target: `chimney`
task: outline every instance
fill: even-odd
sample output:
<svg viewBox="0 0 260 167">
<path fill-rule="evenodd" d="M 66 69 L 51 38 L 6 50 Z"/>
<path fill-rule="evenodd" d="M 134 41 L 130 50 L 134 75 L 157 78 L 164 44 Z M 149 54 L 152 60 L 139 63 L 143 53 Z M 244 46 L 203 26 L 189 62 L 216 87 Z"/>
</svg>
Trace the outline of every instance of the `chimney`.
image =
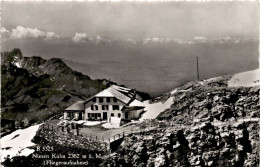
<svg viewBox="0 0 260 167">
<path fill-rule="evenodd" d="M 132 96 L 130 100 L 126 105 L 128 106 L 131 102 L 135 100 L 136 96 L 136 90 L 135 89 L 130 90 L 132 91 L 133 90 L 133 96 L 131 92 L 131 94 Z"/>
</svg>

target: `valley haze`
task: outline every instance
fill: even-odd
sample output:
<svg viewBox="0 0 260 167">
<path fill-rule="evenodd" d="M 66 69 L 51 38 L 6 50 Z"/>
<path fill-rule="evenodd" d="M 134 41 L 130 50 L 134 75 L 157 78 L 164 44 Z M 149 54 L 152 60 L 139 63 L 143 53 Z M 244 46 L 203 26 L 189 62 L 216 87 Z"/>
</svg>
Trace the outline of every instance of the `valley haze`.
<svg viewBox="0 0 260 167">
<path fill-rule="evenodd" d="M 73 69 L 91 77 L 93 79 L 109 79 L 120 84 L 146 92 L 153 96 L 157 96 L 170 90 L 188 81 L 197 79 L 196 68 L 196 56 L 199 56 L 199 62 L 200 78 L 203 79 L 253 70 L 258 67 L 258 40 L 242 40 L 238 43 L 234 43 L 235 39 L 231 39 L 224 44 L 220 43 L 205 43 L 181 44 L 173 41 L 168 43 L 162 43 L 134 44 L 123 41 L 111 43 L 95 44 L 91 42 L 75 44 L 71 48 L 71 42 L 65 42 L 61 49 L 57 42 L 35 39 L 30 39 L 25 42 L 17 40 L 15 45 L 22 50 L 24 56 L 40 56 L 49 59 L 53 57 L 61 58 L 67 65 Z M 39 47 L 29 47 L 35 43 L 39 43 Z M 4 45 L 7 48 L 11 47 L 7 41 Z M 99 50 L 102 45 L 102 51 Z"/>
</svg>

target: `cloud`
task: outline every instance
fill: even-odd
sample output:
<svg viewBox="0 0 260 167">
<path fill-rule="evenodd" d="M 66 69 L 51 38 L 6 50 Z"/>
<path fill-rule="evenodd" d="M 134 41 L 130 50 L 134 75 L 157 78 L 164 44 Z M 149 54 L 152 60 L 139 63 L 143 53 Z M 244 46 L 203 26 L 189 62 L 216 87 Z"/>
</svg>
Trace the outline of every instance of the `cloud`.
<svg viewBox="0 0 260 167">
<path fill-rule="evenodd" d="M 174 40 L 170 38 L 166 38 L 165 41 L 166 42 L 170 42 L 174 41 Z"/>
<path fill-rule="evenodd" d="M 187 41 L 187 44 L 194 44 L 194 41 Z"/>
<path fill-rule="evenodd" d="M 230 36 L 229 36 L 223 38 L 220 40 L 229 41 L 232 39 Z"/>
<path fill-rule="evenodd" d="M 178 39 L 166 38 L 160 38 L 154 37 L 156 38 L 149 38 L 143 39 L 142 43 L 144 44 L 153 43 L 171 43 L 186 44 L 194 44 L 195 42 L 191 40 Z"/>
<path fill-rule="evenodd" d="M 100 42 L 104 40 L 101 36 L 97 35 L 96 37 L 96 41 L 99 42 Z"/>
<path fill-rule="evenodd" d="M 14 39 L 31 38 L 42 38 L 49 39 L 58 38 L 60 37 L 53 32 L 44 32 L 36 28 L 33 29 L 33 28 L 18 26 L 16 28 L 11 30 L 10 38 Z"/>
<path fill-rule="evenodd" d="M 175 41 L 174 40 L 170 38 L 164 38 L 152 37 L 154 38 L 149 38 L 143 39 L 142 43 L 144 44 L 151 43 L 167 43 Z"/>
<path fill-rule="evenodd" d="M 80 43 L 85 42 L 95 42 L 96 44 L 103 43 L 109 43 L 112 41 L 108 39 L 106 39 L 98 35 L 95 37 L 90 37 L 85 33 L 80 33 L 76 32 L 74 36 L 72 37 L 72 41 L 77 43 L 82 42 Z M 112 40 L 114 41 L 116 41 L 116 39 Z"/>
<path fill-rule="evenodd" d="M 9 34 L 10 36 L 10 31 L 3 27 L 2 26 L 0 30 L 1 38 L 8 38 Z"/>
<path fill-rule="evenodd" d="M 241 39 L 240 39 L 236 37 L 233 37 L 228 36 L 224 37 L 216 39 L 213 40 L 213 43 L 225 44 L 228 43 L 240 43 Z"/>
<path fill-rule="evenodd" d="M 175 40 L 177 43 L 182 44 L 187 44 L 187 41 L 185 40 Z"/>
<path fill-rule="evenodd" d="M 98 35 L 97 35 L 95 39 L 94 39 L 96 43 L 100 43 L 103 42 L 104 44 L 104 42 L 108 43 L 112 41 L 108 39 L 106 39 L 104 38 Z M 91 40 L 91 39 L 90 38 L 90 40 Z"/>
<path fill-rule="evenodd" d="M 13 28 L 10 36 L 10 38 L 18 39 L 23 38 L 41 38 L 45 36 L 45 33 L 44 32 L 39 30 L 35 28 L 35 29 L 30 28 L 26 27 L 18 26 L 14 29 Z"/>
<path fill-rule="evenodd" d="M 207 43 L 208 41 L 209 40 L 205 37 L 201 36 L 195 36 L 194 39 L 195 42 L 200 43 Z"/>
<path fill-rule="evenodd" d="M 11 32 L 10 31 L 3 27 L 1 27 L 0 32 L 2 34 L 7 33 Z"/>
<path fill-rule="evenodd" d="M 207 43 L 216 44 L 236 43 L 242 42 L 241 41 L 241 39 L 234 37 L 227 36 L 225 37 L 214 39 L 209 39 L 205 37 L 201 36 L 195 36 L 194 38 L 189 40 L 185 39 L 181 39 L 165 38 L 156 38 L 158 37 L 150 38 L 146 38 L 141 41 L 142 44 L 160 43 L 164 43 L 163 44 L 167 43 L 171 43 L 186 44 L 203 44 Z"/>
<path fill-rule="evenodd" d="M 134 41 L 136 40 L 130 39 L 125 40 L 130 43 L 135 44 L 138 42 Z"/>
<path fill-rule="evenodd" d="M 60 37 L 53 32 L 46 32 L 46 39 L 58 38 Z"/>
<path fill-rule="evenodd" d="M 89 39 L 86 33 L 79 33 L 77 31 L 72 39 L 74 42 L 84 42 L 88 40 L 89 40 Z"/>
<path fill-rule="evenodd" d="M 239 43 L 240 41 L 240 39 L 237 39 L 233 42 L 235 43 Z"/>
</svg>

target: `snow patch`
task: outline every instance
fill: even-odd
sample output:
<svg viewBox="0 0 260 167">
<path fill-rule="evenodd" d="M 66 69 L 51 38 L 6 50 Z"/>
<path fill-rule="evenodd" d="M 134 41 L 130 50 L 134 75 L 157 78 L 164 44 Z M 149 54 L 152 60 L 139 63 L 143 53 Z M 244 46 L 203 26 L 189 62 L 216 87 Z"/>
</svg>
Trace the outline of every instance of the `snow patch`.
<svg viewBox="0 0 260 167">
<path fill-rule="evenodd" d="M 176 89 L 172 91 L 171 94 L 171 95 L 175 95 L 173 94 L 177 93 L 177 89 Z"/>
<path fill-rule="evenodd" d="M 80 120 L 78 121 L 70 121 L 77 124 L 83 124 L 89 121 Z"/>
<path fill-rule="evenodd" d="M 162 102 L 154 103 L 150 104 L 149 101 L 145 101 L 143 102 L 143 106 L 145 106 L 145 108 L 146 112 L 143 114 L 139 120 L 142 121 L 146 119 L 154 119 L 162 112 L 168 108 L 170 108 L 170 107 L 173 103 L 173 101 L 174 97 L 170 97 L 168 100 L 163 103 Z"/>
<path fill-rule="evenodd" d="M 16 66 L 19 68 L 21 68 L 21 66 L 19 62 L 16 62 L 15 65 Z"/>
<path fill-rule="evenodd" d="M 154 119 L 162 112 L 166 109 L 171 107 L 170 106 L 174 103 L 173 102 L 174 97 L 170 97 L 168 100 L 163 103 L 161 102 L 154 103 L 150 104 L 148 100 L 146 101 L 141 102 L 141 101 L 135 99 L 129 106 L 144 106 L 145 108 L 145 112 L 141 117 L 139 120 L 140 121 L 142 121 L 146 119 Z M 174 96 L 177 92 L 182 91 L 189 91 L 192 89 L 188 90 L 181 90 L 175 89 L 171 92 L 171 96 Z"/>
<path fill-rule="evenodd" d="M 110 121 L 104 124 L 102 124 L 103 127 L 107 129 L 118 128 L 120 127 L 121 118 L 113 117 L 108 118 L 108 120 Z"/>
<path fill-rule="evenodd" d="M 82 125 L 89 126 L 93 126 L 98 125 L 102 123 L 101 121 L 87 121 Z"/>
<path fill-rule="evenodd" d="M 256 70 L 244 72 L 236 74 L 228 81 L 228 86 L 231 87 L 239 87 L 241 86 L 246 87 L 250 87 L 259 86 L 260 84 L 260 69 L 256 69 Z"/>
<path fill-rule="evenodd" d="M 221 77 L 213 77 L 215 78 L 211 78 L 204 80 L 202 81 L 204 82 L 210 82 L 215 81 L 219 79 L 221 79 Z"/>
<path fill-rule="evenodd" d="M 17 130 L 10 134 L 1 138 L 1 161 L 2 163 L 9 154 L 11 159 L 12 157 L 17 156 L 27 156 L 34 152 L 34 150 L 32 149 L 26 148 L 32 146 L 33 146 L 36 144 L 31 142 L 31 141 L 36 134 L 36 133 L 38 129 L 41 124 L 39 124 L 27 128 L 25 129 L 21 129 Z M 9 148 L 10 149 L 5 149 L 5 148 Z"/>
<path fill-rule="evenodd" d="M 22 149 L 19 153 L 19 156 L 27 156 L 33 153 L 34 153 L 35 150 L 33 149 L 26 148 Z"/>
<path fill-rule="evenodd" d="M 106 123 L 101 125 L 103 126 L 102 127 L 106 128 L 107 129 L 111 129 L 120 128 L 120 124 Z"/>
</svg>

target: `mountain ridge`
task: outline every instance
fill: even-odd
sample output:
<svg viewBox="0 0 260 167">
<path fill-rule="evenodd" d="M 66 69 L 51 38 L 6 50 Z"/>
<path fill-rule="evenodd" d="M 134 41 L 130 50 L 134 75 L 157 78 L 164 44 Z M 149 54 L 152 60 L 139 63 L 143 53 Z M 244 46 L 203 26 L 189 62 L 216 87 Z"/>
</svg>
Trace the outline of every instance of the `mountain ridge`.
<svg viewBox="0 0 260 167">
<path fill-rule="evenodd" d="M 112 84 L 117 84 L 117 83 L 104 79 L 93 80 L 88 76 L 73 70 L 69 67 L 59 58 L 54 58 L 47 60 L 37 56 L 29 57 L 24 57 L 20 49 L 14 49 L 9 52 L 2 52 L 1 55 L 2 60 L 1 75 L 2 82 L 1 84 L 2 94 L 1 99 L 2 115 L 2 119 L 11 119 L 16 121 L 16 125 L 26 126 L 33 123 L 41 121 L 61 111 L 75 102 L 79 100 L 85 100 L 106 88 Z M 148 94 L 140 92 L 139 93 L 144 99 L 151 98 Z"/>
</svg>

